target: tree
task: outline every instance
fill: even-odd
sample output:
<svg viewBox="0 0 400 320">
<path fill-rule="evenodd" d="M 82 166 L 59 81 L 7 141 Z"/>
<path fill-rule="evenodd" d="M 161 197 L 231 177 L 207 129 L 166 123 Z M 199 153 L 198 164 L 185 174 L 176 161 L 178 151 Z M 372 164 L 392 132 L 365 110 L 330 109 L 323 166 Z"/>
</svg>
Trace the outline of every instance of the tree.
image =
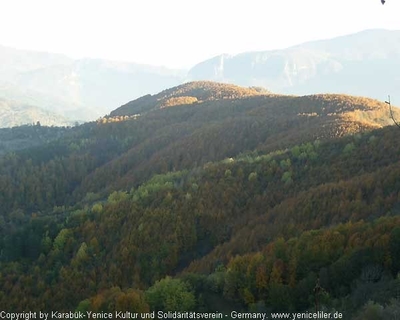
<svg viewBox="0 0 400 320">
<path fill-rule="evenodd" d="M 400 227 L 395 227 L 392 231 L 390 235 L 389 246 L 390 253 L 392 264 L 392 272 L 394 276 L 398 276 L 397 275 L 400 271 Z"/>
<path fill-rule="evenodd" d="M 400 128 L 400 125 L 396 120 L 393 113 L 392 106 L 390 100 L 390 96 L 389 94 L 387 102 L 386 100 L 385 103 L 389 105 L 390 115 L 391 118 L 395 125 Z M 382 4 L 383 4 L 386 2 L 383 0 L 381 0 Z"/>
<path fill-rule="evenodd" d="M 358 320 L 383 320 L 383 307 L 379 304 L 378 304 L 371 301 L 367 303 L 359 314 L 355 319 Z"/>
<path fill-rule="evenodd" d="M 172 279 L 171 277 L 168 277 L 156 282 L 153 286 L 148 289 L 146 293 L 146 298 L 152 310 L 177 311 L 192 311 L 196 303 L 194 294 L 186 283 L 179 279 Z"/>
</svg>

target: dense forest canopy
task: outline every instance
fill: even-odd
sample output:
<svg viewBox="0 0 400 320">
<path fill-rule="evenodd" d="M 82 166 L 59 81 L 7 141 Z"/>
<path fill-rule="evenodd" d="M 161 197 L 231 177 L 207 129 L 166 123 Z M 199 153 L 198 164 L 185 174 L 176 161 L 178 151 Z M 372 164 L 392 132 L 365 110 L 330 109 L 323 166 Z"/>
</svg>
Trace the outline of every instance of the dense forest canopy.
<svg viewBox="0 0 400 320">
<path fill-rule="evenodd" d="M 1 132 L 10 141 L 0 159 L 0 304 L 11 311 L 32 310 L 72 310 L 149 312 L 153 310 L 196 311 L 309 311 L 315 308 L 314 288 L 318 282 L 324 290 L 318 297 L 320 310 L 343 312 L 348 319 L 366 319 L 373 311 L 377 319 L 391 319 L 400 305 L 398 298 L 400 262 L 400 143 L 398 128 L 391 126 L 387 105 L 371 99 L 341 95 L 283 96 L 253 88 L 245 88 L 209 82 L 194 82 L 166 90 L 157 95 L 144 97 L 129 103 L 99 121 L 67 129 L 34 126 Z M 27 137 L 36 137 L 37 145 L 31 148 L 19 145 Z"/>
</svg>

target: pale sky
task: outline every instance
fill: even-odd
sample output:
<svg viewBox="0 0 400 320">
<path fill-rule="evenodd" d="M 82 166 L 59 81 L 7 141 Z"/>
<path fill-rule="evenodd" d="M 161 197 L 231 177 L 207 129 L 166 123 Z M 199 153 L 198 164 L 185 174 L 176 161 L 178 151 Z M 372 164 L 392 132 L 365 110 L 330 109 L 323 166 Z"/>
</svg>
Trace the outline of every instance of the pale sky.
<svg viewBox="0 0 400 320">
<path fill-rule="evenodd" d="M 0 45 L 23 49 L 61 53 L 76 58 L 91 57 L 167 66 L 174 68 L 188 68 L 201 61 L 223 53 L 236 54 L 240 52 L 279 49 L 312 40 L 324 39 L 374 28 L 400 30 L 400 0 L 387 0 L 384 6 L 377 0 L 250 0 L 244 1 L 226 0 L 0 0 Z"/>
</svg>

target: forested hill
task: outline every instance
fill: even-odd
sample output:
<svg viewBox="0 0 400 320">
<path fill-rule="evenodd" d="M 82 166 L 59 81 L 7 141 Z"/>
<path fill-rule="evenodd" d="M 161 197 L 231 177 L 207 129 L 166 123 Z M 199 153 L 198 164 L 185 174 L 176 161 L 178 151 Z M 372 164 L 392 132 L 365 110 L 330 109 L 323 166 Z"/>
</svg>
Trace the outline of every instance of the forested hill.
<svg viewBox="0 0 400 320">
<path fill-rule="evenodd" d="M 50 126 L 70 126 L 74 124 L 74 122 L 65 118 L 60 115 L 31 105 L 5 99 L 0 97 L 0 128 L 12 127 L 17 126 L 25 125 L 39 122 L 43 125 Z"/>
<path fill-rule="evenodd" d="M 13 151 L 36 147 L 41 145 L 46 144 L 54 140 L 59 139 L 69 133 L 73 133 L 71 127 L 55 127 L 43 126 L 38 122 L 35 124 L 19 126 L 11 128 L 0 128 L 0 156 L 8 153 Z"/>
<path fill-rule="evenodd" d="M 163 93 L 161 103 L 180 93 L 196 95 L 204 102 L 149 111 L 137 118 L 116 117 L 106 118 L 96 123 L 91 123 L 72 129 L 68 136 L 38 149 L 10 155 L 1 160 L 0 171 L 3 182 L 0 186 L 2 205 L 0 211 L 14 209 L 43 210 L 57 206 L 75 203 L 90 193 L 106 194 L 114 190 L 135 188 L 156 174 L 197 167 L 211 161 L 216 161 L 254 150 L 268 152 L 289 147 L 309 141 L 329 139 L 381 127 L 391 123 L 386 105 L 371 99 L 336 95 L 324 95 L 297 97 L 293 96 L 280 96 L 262 93 L 258 90 L 208 82 L 199 82 L 177 87 Z"/>
<path fill-rule="evenodd" d="M 186 105 L 214 100 L 229 99 L 237 99 L 245 97 L 256 96 L 262 93 L 268 93 L 268 91 L 262 88 L 253 87 L 249 88 L 240 87 L 235 85 L 225 84 L 208 81 L 197 81 L 195 82 L 191 82 L 169 89 L 167 89 L 155 95 L 147 95 L 132 101 L 111 112 L 110 116 L 129 116 L 142 113 L 148 111 L 179 105 Z"/>
<path fill-rule="evenodd" d="M 137 112 L 123 113 L 71 129 L 63 136 L 39 147 L 6 154 L 0 158 L 0 305 L 7 305 L 9 310 L 88 310 L 103 311 L 194 310 L 198 311 L 257 310 L 305 311 L 314 309 L 313 289 L 318 277 L 326 292 L 319 297 L 324 310 L 340 310 L 350 318 L 363 316 L 372 308 L 379 309 L 383 317 L 399 306 L 396 296 L 399 285 L 397 275 L 400 270 L 400 222 L 398 216 L 400 212 L 400 131 L 391 124 L 386 105 L 366 98 L 336 95 L 321 95 L 300 97 L 275 95 L 257 90 L 207 83 L 190 83 L 167 91 L 158 97 L 160 103 L 178 95 L 196 97 L 197 103 L 179 103 L 165 109 L 153 104 L 137 117 L 129 117 Z M 184 90 L 191 87 L 201 92 L 201 96 Z"/>
</svg>

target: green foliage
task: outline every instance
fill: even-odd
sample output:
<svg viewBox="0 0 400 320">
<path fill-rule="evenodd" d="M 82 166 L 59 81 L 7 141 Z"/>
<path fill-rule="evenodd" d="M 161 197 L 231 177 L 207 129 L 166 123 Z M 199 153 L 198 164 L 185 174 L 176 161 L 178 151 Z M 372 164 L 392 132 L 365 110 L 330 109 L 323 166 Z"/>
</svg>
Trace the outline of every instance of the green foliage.
<svg viewBox="0 0 400 320">
<path fill-rule="evenodd" d="M 289 171 L 287 171 L 283 173 L 281 180 L 286 184 L 290 184 L 292 181 L 292 173 Z"/>
<path fill-rule="evenodd" d="M 388 318 L 383 318 L 383 307 L 380 305 L 371 301 L 369 301 L 364 307 L 357 317 L 354 319 L 359 320 L 385 320 Z"/>
<path fill-rule="evenodd" d="M 46 235 L 42 240 L 42 250 L 44 253 L 48 253 L 51 249 L 52 245 L 52 241 L 50 237 L 49 237 L 47 233 Z"/>
<path fill-rule="evenodd" d="M 128 199 L 129 197 L 127 193 L 128 192 L 120 191 L 115 191 L 109 195 L 108 200 L 109 203 L 114 204 Z"/>
<path fill-rule="evenodd" d="M 86 243 L 84 241 L 79 248 L 79 249 L 76 254 L 76 256 L 77 260 L 81 262 L 87 259 L 88 255 L 87 254 L 87 250 L 88 248 Z"/>
<path fill-rule="evenodd" d="M 88 192 L 85 196 L 83 200 L 82 201 L 84 202 L 91 203 L 96 201 L 100 199 L 100 196 L 99 195 L 92 192 Z"/>
<path fill-rule="evenodd" d="M 251 172 L 248 177 L 248 180 L 251 182 L 255 181 L 257 178 L 257 173 L 255 172 Z"/>
<path fill-rule="evenodd" d="M 280 167 L 285 170 L 286 169 L 290 169 L 291 165 L 291 161 L 288 157 L 288 159 L 282 160 L 280 162 Z"/>
<path fill-rule="evenodd" d="M 103 210 L 103 205 L 100 203 L 95 203 L 92 208 L 92 211 L 95 213 L 101 213 Z"/>
<path fill-rule="evenodd" d="M 81 301 L 75 311 L 75 312 L 79 312 L 79 311 L 85 314 L 86 314 L 87 311 L 90 311 L 90 308 L 91 304 L 89 299 L 84 299 L 86 300 Z"/>
<path fill-rule="evenodd" d="M 376 143 L 377 139 L 375 135 L 371 135 L 368 140 L 368 143 L 372 144 Z"/>
<path fill-rule="evenodd" d="M 151 287 L 147 290 L 146 294 L 146 298 L 152 310 L 177 311 L 192 311 L 194 308 L 196 303 L 195 300 L 195 296 L 186 283 L 178 279 L 174 279 L 167 277 L 157 282 Z"/>
<path fill-rule="evenodd" d="M 71 234 L 71 231 L 67 229 L 63 228 L 58 234 L 54 240 L 53 245 L 53 247 L 54 249 L 63 250 L 64 247 L 67 241 Z"/>
<path fill-rule="evenodd" d="M 349 143 L 348 143 L 343 150 L 344 155 L 345 154 L 349 154 L 353 152 L 355 148 L 355 146 L 353 142 Z"/>
</svg>

